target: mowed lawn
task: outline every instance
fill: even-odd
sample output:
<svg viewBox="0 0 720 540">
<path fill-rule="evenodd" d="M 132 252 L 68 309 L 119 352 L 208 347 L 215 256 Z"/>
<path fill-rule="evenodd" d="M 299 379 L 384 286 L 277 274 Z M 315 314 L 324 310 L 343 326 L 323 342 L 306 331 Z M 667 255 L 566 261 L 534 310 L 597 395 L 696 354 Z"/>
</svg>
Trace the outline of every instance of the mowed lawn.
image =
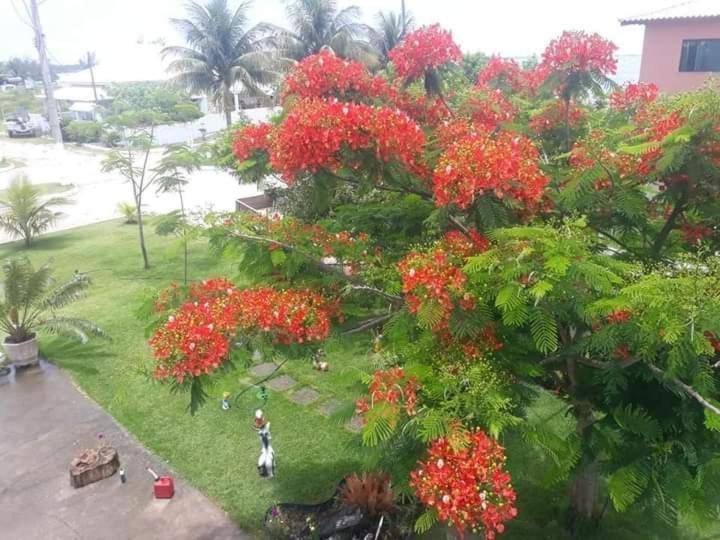
<svg viewBox="0 0 720 540">
<path fill-rule="evenodd" d="M 223 391 L 236 393 L 254 379 L 243 365 L 221 377 L 210 390 L 209 402 L 193 417 L 187 411 L 188 395 L 170 393 L 169 387 L 151 379 L 152 359 L 145 334 L 145 324 L 135 313 L 146 292 L 182 279 L 182 261 L 176 240 L 155 235 L 150 226 L 146 229 L 152 269 L 143 271 L 137 240 L 137 228 L 113 221 L 44 236 L 28 251 L 18 242 L 0 246 L 0 259 L 26 253 L 37 266 L 52 259 L 58 281 L 70 276 L 73 271 L 87 272 L 94 281 L 89 295 L 66 310 L 102 325 L 113 338 L 110 342 L 96 341 L 86 346 L 60 346 L 56 340 L 43 338 L 45 352 L 72 377 L 75 382 L 151 450 L 170 463 L 178 473 L 218 503 L 244 529 L 259 534 L 266 508 L 277 502 L 316 502 L 328 497 L 341 477 L 361 467 L 360 437 L 343 428 L 343 419 L 322 417 L 319 406 L 332 399 L 342 402 L 347 412 L 359 391 L 358 374 L 371 368 L 370 352 L 363 339 L 345 340 L 333 337 L 327 345 L 330 373 L 318 373 L 304 360 L 289 361 L 283 371 L 298 380 L 297 388 L 308 386 L 320 391 L 320 400 L 308 406 L 297 405 L 287 398 L 288 393 L 271 392 L 265 411 L 272 424 L 273 444 L 278 456 L 278 475 L 273 480 L 261 479 L 255 469 L 261 443 L 252 427 L 255 408 L 261 405 L 254 391 L 248 391 L 230 411 L 221 411 L 220 402 Z M 206 243 L 198 240 L 190 249 L 190 276 L 192 280 L 221 275 L 242 281 L 230 260 L 221 260 L 210 252 Z M 146 471 L 129 471 L 129 481 L 146 476 Z"/>
</svg>

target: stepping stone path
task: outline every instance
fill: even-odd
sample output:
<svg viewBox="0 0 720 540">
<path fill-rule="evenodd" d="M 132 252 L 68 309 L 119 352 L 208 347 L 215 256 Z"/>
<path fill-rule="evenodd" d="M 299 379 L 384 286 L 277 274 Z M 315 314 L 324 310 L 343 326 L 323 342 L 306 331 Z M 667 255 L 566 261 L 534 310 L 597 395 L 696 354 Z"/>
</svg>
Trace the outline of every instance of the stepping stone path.
<svg viewBox="0 0 720 540">
<path fill-rule="evenodd" d="M 271 362 L 262 363 L 254 366 L 250 370 L 253 375 L 257 377 L 262 377 L 270 375 L 277 367 L 276 363 Z"/>
<path fill-rule="evenodd" d="M 289 393 L 286 397 L 293 402 L 305 406 L 310 405 L 318 401 L 323 396 L 316 390 L 309 387 L 302 387 Z M 280 375 L 269 380 L 265 385 L 270 389 L 279 392 L 284 392 L 295 387 L 298 383 L 295 379 L 288 375 Z M 273 362 L 267 362 L 255 365 L 250 368 L 250 373 L 257 378 L 270 376 L 276 369 L 278 365 Z M 325 401 L 317 407 L 317 411 L 323 416 L 328 418 L 342 406 L 342 402 L 337 399 L 332 398 Z M 364 426 L 364 421 L 362 417 L 354 414 L 352 418 L 345 423 L 345 429 L 354 433 L 360 433 Z"/>
<path fill-rule="evenodd" d="M 364 420 L 360 415 L 355 414 L 345 425 L 346 429 L 347 429 L 353 432 L 358 433 L 362 431 L 364 424 Z"/>
<path fill-rule="evenodd" d="M 273 390 L 278 391 L 284 391 L 296 385 L 297 381 L 291 377 L 287 375 L 283 375 L 272 379 L 267 383 L 267 387 Z"/>
<path fill-rule="evenodd" d="M 341 405 L 341 402 L 335 399 L 330 399 L 319 406 L 319 410 L 320 414 L 326 417 L 330 417 Z"/>
<path fill-rule="evenodd" d="M 309 387 L 305 387 L 291 393 L 289 396 L 289 399 L 294 402 L 303 405 L 308 405 L 316 401 L 320 398 L 320 394 L 315 390 Z"/>
</svg>

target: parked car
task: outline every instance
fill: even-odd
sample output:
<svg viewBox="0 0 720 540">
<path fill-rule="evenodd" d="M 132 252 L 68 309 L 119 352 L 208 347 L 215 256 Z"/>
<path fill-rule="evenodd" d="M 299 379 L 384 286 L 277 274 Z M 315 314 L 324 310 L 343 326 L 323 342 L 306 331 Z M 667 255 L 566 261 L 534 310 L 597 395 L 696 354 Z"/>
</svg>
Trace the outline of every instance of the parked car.
<svg viewBox="0 0 720 540">
<path fill-rule="evenodd" d="M 9 137 L 36 137 L 41 135 L 45 131 L 44 127 L 44 120 L 41 115 L 24 113 L 16 113 L 5 118 L 5 123 L 6 129 Z"/>
</svg>

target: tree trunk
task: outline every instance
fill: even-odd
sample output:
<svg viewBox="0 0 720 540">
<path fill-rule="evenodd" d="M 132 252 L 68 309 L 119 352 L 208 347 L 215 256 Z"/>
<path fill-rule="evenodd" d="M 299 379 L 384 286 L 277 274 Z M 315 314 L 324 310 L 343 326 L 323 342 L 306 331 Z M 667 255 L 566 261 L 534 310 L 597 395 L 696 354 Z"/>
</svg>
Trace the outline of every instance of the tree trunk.
<svg viewBox="0 0 720 540">
<path fill-rule="evenodd" d="M 140 200 L 136 200 L 136 204 L 138 223 L 139 238 L 141 251 L 143 259 L 143 266 L 146 270 L 150 268 L 150 265 L 146 247 L 145 245 L 144 230 L 143 219 L 141 207 L 141 198 Z"/>
<path fill-rule="evenodd" d="M 565 100 L 565 143 L 566 151 L 571 151 L 571 145 L 570 141 L 571 137 L 570 124 L 570 100 L 569 98 Z"/>
<path fill-rule="evenodd" d="M 182 232 L 183 236 L 184 260 L 184 285 L 187 285 L 188 281 L 188 255 L 187 232 L 185 228 L 186 220 L 184 202 L 182 188 L 178 188 L 183 226 Z"/>
<path fill-rule="evenodd" d="M 588 455 L 588 440 L 591 434 L 593 419 L 592 411 L 589 405 L 579 404 L 575 406 L 576 414 L 576 430 L 581 439 L 581 448 L 584 455 L 576 468 L 571 482 L 569 495 L 570 501 L 568 524 L 573 538 L 584 538 L 592 531 L 596 529 L 602 514 L 599 503 L 600 491 L 600 475 L 599 464 L 594 456 Z"/>
<path fill-rule="evenodd" d="M 230 90 L 229 86 L 225 86 L 223 93 L 223 108 L 225 115 L 227 128 L 230 128 L 232 125 L 232 111 L 234 107 L 233 96 Z"/>
</svg>

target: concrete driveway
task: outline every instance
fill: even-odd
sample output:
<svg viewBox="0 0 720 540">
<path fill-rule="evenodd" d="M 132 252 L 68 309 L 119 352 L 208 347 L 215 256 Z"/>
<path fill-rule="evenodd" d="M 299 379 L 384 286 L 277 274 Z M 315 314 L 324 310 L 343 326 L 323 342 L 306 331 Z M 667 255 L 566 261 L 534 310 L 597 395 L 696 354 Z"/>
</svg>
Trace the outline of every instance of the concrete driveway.
<svg viewBox="0 0 720 540">
<path fill-rule="evenodd" d="M 79 392 L 65 374 L 52 365 L 44 364 L 36 368 L 29 368 L 0 380 L 0 538 L 19 540 L 110 540 L 153 539 L 244 540 L 251 537 L 238 530 L 228 517 L 208 499 L 175 475 L 175 497 L 168 500 L 156 500 L 152 494 L 152 478 L 145 469 L 150 467 L 160 474 L 172 474 L 167 465 L 146 450 L 94 402 Z M 127 470 L 127 483 L 121 484 L 118 474 L 80 489 L 70 487 L 68 467 L 73 457 L 83 449 L 97 445 L 99 432 L 117 449 L 123 469 Z"/>
</svg>

